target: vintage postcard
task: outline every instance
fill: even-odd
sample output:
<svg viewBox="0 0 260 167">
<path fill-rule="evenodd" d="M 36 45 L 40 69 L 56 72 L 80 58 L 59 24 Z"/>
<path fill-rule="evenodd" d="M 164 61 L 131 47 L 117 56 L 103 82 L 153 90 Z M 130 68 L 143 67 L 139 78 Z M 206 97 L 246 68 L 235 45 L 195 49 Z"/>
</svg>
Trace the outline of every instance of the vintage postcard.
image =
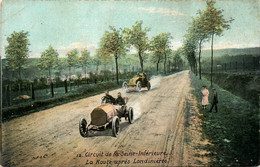
<svg viewBox="0 0 260 167">
<path fill-rule="evenodd" d="M 102 167 L 127 166 L 131 167 L 216 166 L 259 166 L 259 117 L 260 95 L 260 0 L 252 0 L 125 0 L 1 0 L 0 46 L 1 66 L 1 155 L 0 166 L 8 167 L 33 166 L 91 166 Z"/>
</svg>

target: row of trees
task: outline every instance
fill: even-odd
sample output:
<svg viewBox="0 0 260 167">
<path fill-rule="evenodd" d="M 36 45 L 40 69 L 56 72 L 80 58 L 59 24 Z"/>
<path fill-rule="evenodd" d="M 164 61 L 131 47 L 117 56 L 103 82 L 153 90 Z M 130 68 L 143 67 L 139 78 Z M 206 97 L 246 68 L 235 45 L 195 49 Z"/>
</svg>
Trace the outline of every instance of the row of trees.
<svg viewBox="0 0 260 167">
<path fill-rule="evenodd" d="M 41 69 L 46 70 L 48 70 L 49 74 L 49 78 L 50 77 L 53 75 L 51 73 L 52 69 L 56 68 L 57 69 L 60 71 L 64 70 L 64 68 L 68 67 L 69 69 L 69 73 L 71 76 L 71 68 L 75 68 L 76 67 L 81 66 L 85 74 L 86 77 L 87 73 L 87 67 L 89 63 L 94 61 L 98 63 L 98 64 L 101 63 L 97 61 L 100 61 L 95 58 L 97 57 L 91 58 L 90 56 L 90 52 L 88 52 L 88 50 L 84 49 L 86 50 L 81 51 L 81 56 L 79 56 L 79 51 L 76 49 L 74 49 L 68 52 L 67 55 L 67 59 L 62 58 L 58 58 L 59 55 L 57 51 L 51 46 L 49 46 L 49 48 L 44 51 L 41 55 L 40 61 L 38 65 Z"/>
<path fill-rule="evenodd" d="M 68 68 L 71 75 L 71 68 L 81 67 L 84 72 L 86 77 L 87 71 L 87 65 L 92 64 L 100 65 L 102 63 L 99 56 L 91 57 L 89 52 L 85 49 L 86 50 L 81 51 L 81 55 L 77 49 L 72 50 L 67 53 L 66 58 L 60 58 L 58 52 L 50 45 L 45 51 L 41 53 L 40 59 L 37 65 L 42 71 L 48 71 L 47 77 L 52 77 L 52 71 L 55 69 L 59 71 L 62 71 Z M 21 79 L 21 71 L 29 56 L 29 41 L 28 37 L 29 33 L 24 31 L 18 32 L 13 32 L 10 37 L 6 38 L 9 44 L 5 49 L 7 62 L 7 67 L 9 70 L 18 72 L 18 78 Z"/>
<path fill-rule="evenodd" d="M 125 28 L 124 30 L 118 29 L 114 27 L 110 27 L 110 31 L 106 31 L 100 40 L 100 47 L 97 53 L 102 57 L 113 56 L 115 60 L 116 67 L 116 71 L 117 83 L 118 81 L 118 59 L 120 55 L 124 55 L 132 46 L 136 49 L 140 64 L 141 70 L 143 73 L 144 69 L 144 56 L 146 51 L 152 51 L 153 59 L 157 65 L 157 73 L 158 71 L 158 66 L 161 60 L 164 59 L 164 72 L 166 75 L 166 66 L 167 56 L 171 54 L 170 45 L 169 47 L 171 37 L 170 33 L 162 33 L 154 37 L 150 40 L 148 40 L 147 33 L 150 30 L 146 27 L 142 29 L 142 21 L 138 21 L 130 28 Z"/>
<path fill-rule="evenodd" d="M 230 28 L 230 24 L 233 20 L 232 18 L 228 20 L 224 19 L 223 13 L 223 9 L 218 9 L 214 7 L 215 3 L 214 1 L 210 0 L 205 3 L 207 3 L 206 10 L 204 11 L 199 10 L 198 15 L 194 18 L 192 18 L 192 22 L 190 23 L 190 27 L 189 27 L 183 43 L 183 52 L 187 59 L 189 63 L 192 70 L 197 74 L 197 63 L 196 52 L 198 52 L 199 75 L 200 80 L 201 78 L 201 54 L 202 44 L 206 41 L 211 41 L 211 86 L 212 84 L 213 60 L 214 37 L 215 36 L 220 36 L 223 34 L 224 30 L 226 30 Z"/>
<path fill-rule="evenodd" d="M 79 53 L 78 49 L 73 49 L 66 54 L 66 58 L 60 58 L 58 52 L 50 45 L 46 50 L 42 52 L 38 67 L 44 71 L 48 71 L 48 76 L 52 78 L 52 70 L 55 69 L 61 71 L 68 68 L 70 76 L 72 68 L 81 66 L 86 76 L 87 74 L 87 67 L 90 62 L 95 63 L 97 68 L 101 63 L 105 66 L 111 63 L 111 58 L 114 58 L 115 62 L 117 83 L 119 84 L 119 74 L 118 59 L 126 54 L 130 49 L 135 48 L 140 64 L 141 71 L 144 72 L 144 62 L 149 54 L 151 62 L 152 63 L 156 64 L 157 74 L 159 71 L 159 63 L 163 62 L 164 73 L 166 74 L 167 62 L 169 62 L 169 70 L 171 66 L 179 67 L 183 62 L 178 52 L 173 52 L 170 48 L 170 41 L 172 37 L 170 33 L 161 33 L 149 40 L 147 33 L 151 30 L 147 27 L 143 28 L 143 21 L 137 21 L 131 28 L 117 29 L 114 27 L 110 26 L 108 31 L 105 31 L 99 42 L 99 48 L 98 48 L 95 56 L 90 56 L 89 50 L 84 50 Z M 12 33 L 7 39 L 9 45 L 5 48 L 8 68 L 19 73 L 19 79 L 21 79 L 21 70 L 26 61 L 29 56 L 29 42 L 28 37 L 29 33 L 24 31 Z"/>
</svg>

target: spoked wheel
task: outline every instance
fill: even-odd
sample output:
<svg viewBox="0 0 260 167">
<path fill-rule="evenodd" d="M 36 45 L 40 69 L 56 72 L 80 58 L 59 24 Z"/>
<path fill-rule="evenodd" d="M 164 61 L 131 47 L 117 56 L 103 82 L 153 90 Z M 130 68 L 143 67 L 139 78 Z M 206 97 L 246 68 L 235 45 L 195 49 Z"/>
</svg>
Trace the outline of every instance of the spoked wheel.
<svg viewBox="0 0 260 167">
<path fill-rule="evenodd" d="M 128 120 L 131 125 L 133 122 L 133 115 L 134 117 L 133 109 L 131 106 L 128 110 Z"/>
<path fill-rule="evenodd" d="M 140 92 L 142 88 L 141 80 L 140 82 L 139 80 L 136 84 L 136 90 Z"/>
<path fill-rule="evenodd" d="M 112 121 L 112 135 L 115 137 L 117 137 L 119 133 L 120 129 L 119 119 L 118 116 L 115 116 Z"/>
<path fill-rule="evenodd" d="M 123 92 L 128 92 L 128 85 L 126 81 L 124 81 L 122 85 L 122 88 Z"/>
<path fill-rule="evenodd" d="M 150 82 L 148 82 L 147 86 L 148 92 L 151 88 L 151 86 Z"/>
<path fill-rule="evenodd" d="M 82 118 L 79 123 L 79 131 L 81 136 L 83 137 L 87 137 L 88 135 L 88 133 L 87 122 L 85 118 Z"/>
</svg>

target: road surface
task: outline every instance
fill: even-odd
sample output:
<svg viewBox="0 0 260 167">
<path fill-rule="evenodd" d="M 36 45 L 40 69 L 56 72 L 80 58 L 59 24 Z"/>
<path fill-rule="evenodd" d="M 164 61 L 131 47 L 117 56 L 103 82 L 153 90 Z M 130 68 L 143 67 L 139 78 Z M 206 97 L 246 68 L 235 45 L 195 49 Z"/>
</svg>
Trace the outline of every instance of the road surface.
<svg viewBox="0 0 260 167">
<path fill-rule="evenodd" d="M 119 166 L 177 166 L 182 165 L 184 130 L 185 101 L 190 89 L 190 76 L 189 71 L 185 71 L 165 77 L 155 77 L 151 79 L 152 90 L 148 91 L 144 88 L 141 92 L 132 91 L 128 93 L 122 93 L 123 97 L 129 97 L 128 106 L 134 107 L 134 123 L 130 124 L 122 118 L 120 134 L 117 138 L 113 137 L 110 129 L 93 134 L 86 138 L 81 137 L 79 133 L 78 126 L 80 118 L 85 117 L 89 123 L 90 119 L 90 114 L 93 108 L 100 105 L 102 94 L 68 103 L 12 120 L 3 124 L 3 145 L 2 160 L 4 166 Z M 116 96 L 121 89 L 118 89 L 110 92 L 111 95 Z"/>
</svg>

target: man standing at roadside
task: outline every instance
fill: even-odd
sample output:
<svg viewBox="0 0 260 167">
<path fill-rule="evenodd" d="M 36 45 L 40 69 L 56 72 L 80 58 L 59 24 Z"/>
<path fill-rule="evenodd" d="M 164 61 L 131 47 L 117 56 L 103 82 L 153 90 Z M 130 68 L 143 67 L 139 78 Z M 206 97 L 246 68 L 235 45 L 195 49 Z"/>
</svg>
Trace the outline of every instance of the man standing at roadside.
<svg viewBox="0 0 260 167">
<path fill-rule="evenodd" d="M 212 112 L 213 107 L 215 106 L 215 111 L 218 112 L 217 105 L 218 101 L 218 97 L 217 92 L 215 88 L 213 88 L 213 93 L 212 104 L 209 112 Z"/>
</svg>

